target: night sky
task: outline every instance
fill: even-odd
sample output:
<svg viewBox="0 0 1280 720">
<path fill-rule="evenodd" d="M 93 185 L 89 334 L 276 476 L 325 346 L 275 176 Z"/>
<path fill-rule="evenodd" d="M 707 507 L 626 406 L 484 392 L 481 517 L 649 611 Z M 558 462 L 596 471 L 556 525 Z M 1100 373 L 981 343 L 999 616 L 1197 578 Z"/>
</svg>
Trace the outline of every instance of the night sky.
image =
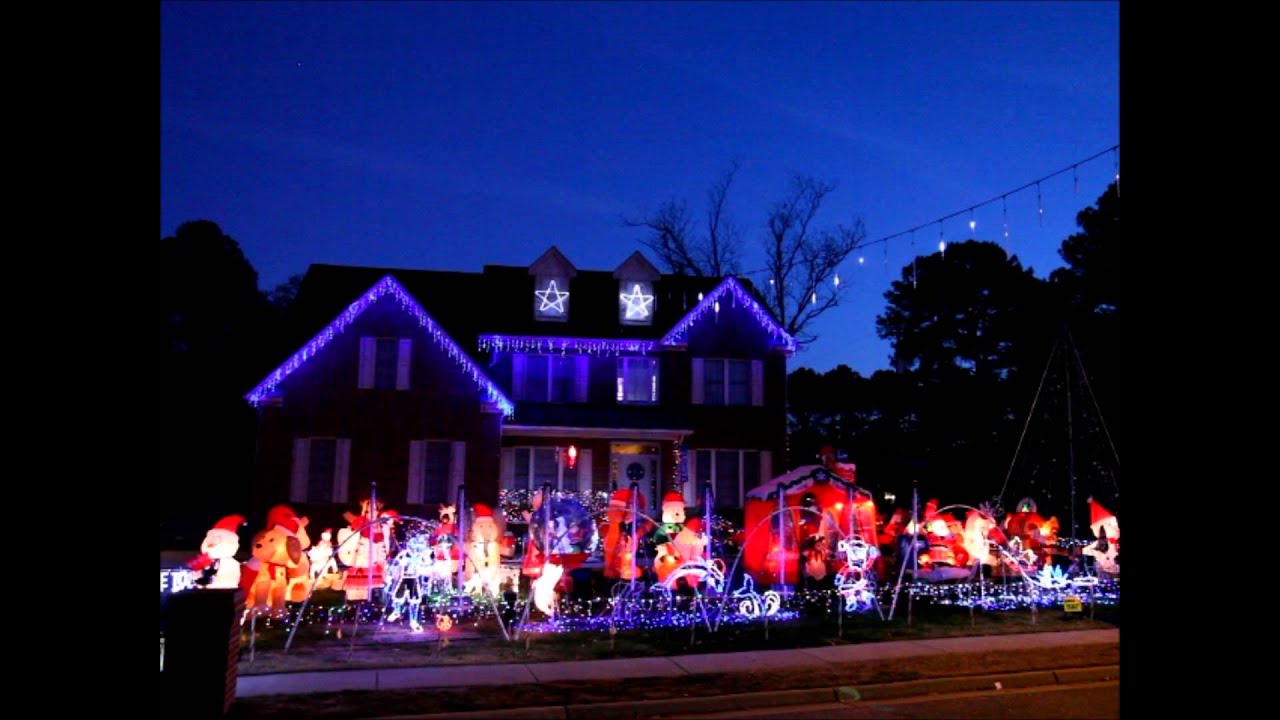
<svg viewBox="0 0 1280 720">
<path fill-rule="evenodd" d="M 830 226 L 860 215 L 873 241 L 1003 194 L 1119 143 L 1119 10 L 1117 2 L 881 3 L 183 3 L 161 5 L 161 237 L 186 220 L 211 219 L 239 242 L 267 290 L 315 262 L 474 271 L 486 264 L 527 265 L 553 243 L 580 269 L 613 269 L 640 246 L 641 232 L 621 224 L 677 195 L 701 215 L 706 190 L 735 159 L 741 163 L 728 208 L 747 238 L 746 271 L 764 267 L 758 248 L 766 212 L 797 172 L 840 183 L 818 220 Z M 854 256 L 839 275 L 850 287 L 842 303 L 812 326 L 822 338 L 791 363 L 824 371 L 842 362 L 865 374 L 888 366 L 889 345 L 875 336 L 874 318 L 884 307 L 883 292 L 913 255 L 909 236 L 867 248 L 862 267 Z M 1061 264 L 1055 253 L 1080 209 L 1093 203 L 1117 171 L 1111 153 L 1042 184 L 1042 222 L 1035 187 L 1007 198 L 1011 249 L 1041 277 Z M 975 212 L 978 239 L 1003 240 L 1000 201 Z M 948 242 L 970 237 L 967 213 L 940 228 Z M 937 224 L 915 233 L 916 252 L 937 251 Z"/>
</svg>

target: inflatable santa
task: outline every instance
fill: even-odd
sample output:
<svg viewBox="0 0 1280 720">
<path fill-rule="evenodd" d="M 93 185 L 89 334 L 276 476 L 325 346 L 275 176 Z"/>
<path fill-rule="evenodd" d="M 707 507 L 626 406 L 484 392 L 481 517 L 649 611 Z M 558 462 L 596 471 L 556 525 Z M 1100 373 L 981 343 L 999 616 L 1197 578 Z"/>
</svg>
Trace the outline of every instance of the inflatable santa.
<svg viewBox="0 0 1280 720">
<path fill-rule="evenodd" d="M 240 583 L 240 563 L 233 558 L 240 548 L 238 528 L 246 524 L 244 516 L 230 515 L 221 519 L 207 533 L 201 545 L 201 555 L 188 563 L 188 567 L 201 573 L 194 582 L 198 588 L 213 589 L 237 588 Z"/>
</svg>

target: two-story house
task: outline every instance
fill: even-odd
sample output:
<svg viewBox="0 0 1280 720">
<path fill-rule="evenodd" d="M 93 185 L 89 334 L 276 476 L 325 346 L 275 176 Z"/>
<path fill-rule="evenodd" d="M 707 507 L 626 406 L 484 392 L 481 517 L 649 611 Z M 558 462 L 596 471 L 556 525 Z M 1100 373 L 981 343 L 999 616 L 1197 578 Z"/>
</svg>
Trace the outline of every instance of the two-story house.
<svg viewBox="0 0 1280 720">
<path fill-rule="evenodd" d="M 638 482 L 653 509 L 666 490 L 682 490 L 689 505 L 700 505 L 699 490 L 709 482 L 720 507 L 740 507 L 746 492 L 784 470 L 786 361 L 796 346 L 743 280 L 662 275 L 637 251 L 612 272 L 579 270 L 553 246 L 530 266 L 487 266 L 477 273 L 312 265 L 295 302 L 296 318 L 314 336 L 246 396 L 260 411 L 255 512 L 282 501 L 329 525 L 377 483 L 379 497 L 402 513 L 432 518 L 439 503 L 451 503 L 464 483 L 469 501 L 494 504 L 501 489 L 535 489 L 547 483 L 564 490 L 606 490 Z"/>
</svg>

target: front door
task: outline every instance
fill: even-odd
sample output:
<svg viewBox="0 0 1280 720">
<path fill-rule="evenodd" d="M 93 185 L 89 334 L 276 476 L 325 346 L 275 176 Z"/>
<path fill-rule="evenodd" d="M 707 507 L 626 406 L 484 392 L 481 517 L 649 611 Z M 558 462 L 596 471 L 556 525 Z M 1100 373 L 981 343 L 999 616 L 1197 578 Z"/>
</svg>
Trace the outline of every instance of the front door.
<svg viewBox="0 0 1280 720">
<path fill-rule="evenodd" d="M 613 459 L 618 470 L 617 485 L 619 489 L 629 488 L 632 482 L 637 484 L 641 495 L 645 500 L 646 514 L 657 519 L 655 490 L 659 487 L 659 456 L 655 454 L 624 453 L 614 453 Z"/>
</svg>

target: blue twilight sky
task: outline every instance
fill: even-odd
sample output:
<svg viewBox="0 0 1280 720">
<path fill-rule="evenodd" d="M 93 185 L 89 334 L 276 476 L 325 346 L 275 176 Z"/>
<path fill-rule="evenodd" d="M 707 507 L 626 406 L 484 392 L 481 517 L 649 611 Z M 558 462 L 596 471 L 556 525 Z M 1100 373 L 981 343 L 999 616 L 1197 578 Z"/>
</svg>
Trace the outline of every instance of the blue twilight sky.
<svg viewBox="0 0 1280 720">
<path fill-rule="evenodd" d="M 637 248 L 642 233 L 620 222 L 679 195 L 701 214 L 706 189 L 735 158 L 741 163 L 728 208 L 749 241 L 745 270 L 763 267 L 758 249 L 765 213 L 797 172 L 839 182 L 819 220 L 829 226 L 861 215 L 870 241 L 910 228 L 1002 194 L 1119 143 L 1119 2 L 683 3 L 564 2 L 168 3 L 161 4 L 161 237 L 189 219 L 212 219 L 239 242 L 267 290 L 315 262 L 477 271 L 485 264 L 528 264 L 553 243 L 579 268 L 612 269 Z M 863 266 L 853 257 L 839 275 L 850 286 L 841 305 L 816 321 L 821 339 L 792 362 L 824 371 L 842 362 L 865 374 L 888 366 L 889 346 L 874 335 L 885 291 L 913 254 L 909 236 L 867 248 Z M 1075 212 L 1093 203 L 1117 170 L 1110 153 L 1041 185 L 1042 220 L 1035 187 L 1007 199 L 1010 248 L 1041 277 L 1060 264 L 1055 250 L 1074 229 Z M 976 211 L 977 238 L 1001 241 L 1004 216 L 1000 201 Z M 914 234 L 918 253 L 936 251 L 940 230 L 936 224 Z M 970 236 L 967 214 L 940 228 L 950 242 Z"/>
</svg>

